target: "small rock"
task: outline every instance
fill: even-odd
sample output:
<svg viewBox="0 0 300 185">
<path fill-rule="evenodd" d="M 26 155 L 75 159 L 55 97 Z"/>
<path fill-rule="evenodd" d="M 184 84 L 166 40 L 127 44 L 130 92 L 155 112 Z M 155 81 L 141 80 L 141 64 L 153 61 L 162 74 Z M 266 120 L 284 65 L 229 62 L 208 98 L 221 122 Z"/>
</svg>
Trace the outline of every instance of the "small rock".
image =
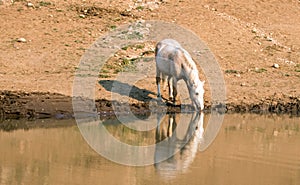
<svg viewBox="0 0 300 185">
<path fill-rule="evenodd" d="M 273 134 L 274 136 L 278 136 L 279 132 L 276 130 L 274 130 Z"/>
<path fill-rule="evenodd" d="M 239 74 L 235 74 L 235 77 L 241 77 L 241 75 Z"/>
<path fill-rule="evenodd" d="M 242 85 L 240 86 L 246 86 L 246 83 L 244 82 L 240 84 Z"/>
<path fill-rule="evenodd" d="M 272 67 L 276 68 L 277 70 L 279 68 L 279 64 L 275 63 L 274 63 Z"/>
<path fill-rule="evenodd" d="M 79 17 L 81 18 L 85 18 L 85 15 L 84 14 L 80 14 Z"/>
<path fill-rule="evenodd" d="M 27 7 L 34 7 L 34 4 L 30 2 L 28 2 L 27 5 Z"/>
<path fill-rule="evenodd" d="M 24 43 L 28 41 L 24 38 L 18 38 L 17 41 L 20 42 Z"/>
<path fill-rule="evenodd" d="M 145 20 L 142 19 L 137 22 L 144 24 L 142 23 L 145 23 Z"/>
<path fill-rule="evenodd" d="M 273 40 L 274 39 L 270 37 L 266 37 L 266 40 L 272 42 Z"/>
</svg>

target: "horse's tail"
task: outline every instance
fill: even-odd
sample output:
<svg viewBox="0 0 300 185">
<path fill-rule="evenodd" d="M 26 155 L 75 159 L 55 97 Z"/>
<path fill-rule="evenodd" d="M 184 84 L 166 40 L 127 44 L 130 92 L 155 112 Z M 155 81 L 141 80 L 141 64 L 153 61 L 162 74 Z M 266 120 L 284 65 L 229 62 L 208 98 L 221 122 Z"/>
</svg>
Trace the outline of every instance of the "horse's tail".
<svg viewBox="0 0 300 185">
<path fill-rule="evenodd" d="M 155 55 L 156 57 L 158 53 L 162 46 L 162 43 L 160 42 L 156 45 L 155 50 Z"/>
</svg>

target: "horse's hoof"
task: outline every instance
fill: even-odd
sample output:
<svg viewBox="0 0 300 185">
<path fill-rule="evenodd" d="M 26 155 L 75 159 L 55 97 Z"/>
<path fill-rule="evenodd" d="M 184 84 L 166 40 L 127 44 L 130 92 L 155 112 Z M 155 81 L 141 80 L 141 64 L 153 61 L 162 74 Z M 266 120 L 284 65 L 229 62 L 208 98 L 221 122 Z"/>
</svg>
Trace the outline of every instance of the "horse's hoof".
<svg viewBox="0 0 300 185">
<path fill-rule="evenodd" d="M 169 101 L 174 102 L 175 102 L 175 99 L 173 97 L 169 97 Z"/>
</svg>

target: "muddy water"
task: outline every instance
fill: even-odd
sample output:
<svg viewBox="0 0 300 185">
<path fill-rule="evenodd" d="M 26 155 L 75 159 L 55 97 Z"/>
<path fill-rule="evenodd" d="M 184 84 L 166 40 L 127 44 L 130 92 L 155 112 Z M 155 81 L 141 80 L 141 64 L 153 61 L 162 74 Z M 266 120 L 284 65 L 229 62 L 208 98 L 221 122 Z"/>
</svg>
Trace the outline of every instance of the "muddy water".
<svg viewBox="0 0 300 185">
<path fill-rule="evenodd" d="M 204 132 L 197 136 L 189 139 L 186 147 L 169 159 L 158 164 L 139 167 L 133 167 L 117 164 L 98 155 L 84 140 L 77 126 L 71 126 L 60 128 L 34 128 L 27 130 L 17 130 L 8 132 L 0 131 L 0 184 L 87 184 L 178 184 L 232 185 L 237 184 L 262 185 L 271 184 L 300 184 L 300 118 L 285 116 L 268 116 L 232 114 L 226 116 L 217 136 L 211 145 L 205 151 L 200 151 L 200 146 L 204 141 L 201 135 L 205 134 L 205 128 L 209 119 L 210 115 L 204 115 Z M 109 132 L 118 139 L 129 144 L 143 145 L 157 143 L 160 139 L 172 138 L 175 132 L 178 138 L 185 138 L 184 134 L 176 133 L 176 129 L 188 131 L 190 127 L 180 127 L 178 123 L 175 127 L 164 127 L 164 124 L 177 123 L 178 115 L 168 115 L 163 119 L 159 133 L 156 129 L 140 134 L 136 133 L 114 120 L 110 120 L 103 123 Z M 181 115 L 182 119 L 189 120 L 189 115 Z M 154 151 L 152 159 L 155 162 L 155 156 L 160 152 Z M 197 131 L 201 127 L 196 120 Z M 160 147 L 169 147 L 175 145 L 163 145 Z M 170 139 L 169 140 L 176 143 L 177 141 Z M 96 133 L 98 129 L 93 129 Z"/>
</svg>

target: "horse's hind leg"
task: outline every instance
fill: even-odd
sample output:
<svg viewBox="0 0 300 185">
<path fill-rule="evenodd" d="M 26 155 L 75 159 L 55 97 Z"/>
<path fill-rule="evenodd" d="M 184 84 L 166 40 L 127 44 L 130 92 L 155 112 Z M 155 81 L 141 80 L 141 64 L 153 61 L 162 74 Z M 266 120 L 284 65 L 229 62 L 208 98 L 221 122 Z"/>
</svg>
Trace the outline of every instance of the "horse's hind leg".
<svg viewBox="0 0 300 185">
<path fill-rule="evenodd" d="M 161 99 L 161 95 L 160 82 L 161 81 L 160 74 L 160 70 L 159 72 L 158 68 L 156 68 L 156 79 L 157 91 L 157 95 L 158 99 Z"/>
</svg>

